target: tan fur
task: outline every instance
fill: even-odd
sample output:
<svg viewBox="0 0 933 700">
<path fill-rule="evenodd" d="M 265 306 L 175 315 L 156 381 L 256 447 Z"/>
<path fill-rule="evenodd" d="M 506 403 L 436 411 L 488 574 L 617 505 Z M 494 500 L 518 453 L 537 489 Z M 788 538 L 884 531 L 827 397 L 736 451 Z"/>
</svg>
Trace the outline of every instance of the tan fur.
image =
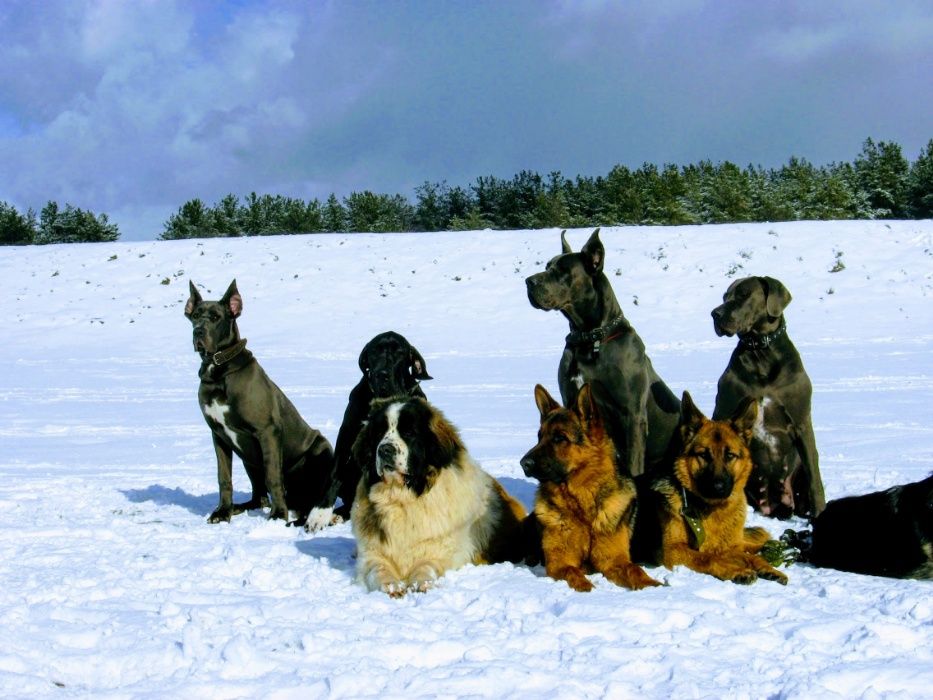
<svg viewBox="0 0 933 700">
<path fill-rule="evenodd" d="M 542 546 L 547 574 L 554 579 L 566 581 L 576 591 L 589 591 L 593 587 L 586 574 L 597 570 L 615 584 L 632 589 L 661 585 L 630 560 L 630 545 L 636 510 L 634 481 L 618 474 L 615 463 L 615 449 L 596 413 L 588 384 L 581 389 L 575 411 L 562 408 L 539 384 L 534 391 L 542 418 L 538 445 L 529 452 L 525 459 L 552 460 L 566 471 L 566 478 L 557 482 L 542 478 L 536 495 L 534 512 L 542 532 Z"/>
<path fill-rule="evenodd" d="M 786 585 L 788 578 L 756 553 L 770 536 L 763 528 L 745 528 L 747 509 L 744 488 L 753 467 L 748 446 L 757 411 L 757 404 L 749 401 L 731 421 L 711 421 L 696 409 L 686 391 L 684 397 L 684 448 L 674 462 L 673 477 L 658 480 L 653 487 L 664 497 L 661 512 L 663 562 L 669 569 L 681 564 L 696 571 L 739 583 L 752 583 L 760 576 Z M 702 496 L 697 481 L 705 470 L 730 473 L 733 480 L 731 492 L 724 498 L 716 499 Z M 689 511 L 702 523 L 706 538 L 699 547 L 683 513 L 685 491 Z"/>
<path fill-rule="evenodd" d="M 420 496 L 403 484 L 379 482 L 368 488 L 364 479 L 360 482 L 352 509 L 352 525 L 358 548 L 357 581 L 371 590 L 381 590 L 393 596 L 403 595 L 408 591 L 425 591 L 448 570 L 468 564 L 494 563 L 521 558 L 521 523 L 525 516 L 523 505 L 507 494 L 495 479 L 476 465 L 464 450 L 456 463 L 433 471 L 433 484 Z M 440 440 L 459 441 L 456 430 L 436 411 L 430 429 Z"/>
</svg>

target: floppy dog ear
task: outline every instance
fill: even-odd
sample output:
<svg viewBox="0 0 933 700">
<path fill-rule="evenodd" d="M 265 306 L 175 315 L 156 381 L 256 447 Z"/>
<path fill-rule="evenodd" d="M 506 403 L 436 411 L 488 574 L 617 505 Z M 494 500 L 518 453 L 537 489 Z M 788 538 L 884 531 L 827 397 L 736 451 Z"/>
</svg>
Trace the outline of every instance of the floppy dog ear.
<svg viewBox="0 0 933 700">
<path fill-rule="evenodd" d="M 765 276 L 760 278 L 764 287 L 766 295 L 766 309 L 769 316 L 776 317 L 780 316 L 792 300 L 790 293 L 780 281 L 774 278 Z"/>
<path fill-rule="evenodd" d="M 601 418 L 597 406 L 592 386 L 587 383 L 580 390 L 577 397 L 576 408 L 576 412 L 582 422 L 586 425 L 588 430 L 597 427 L 601 426 Z"/>
<path fill-rule="evenodd" d="M 730 421 L 731 425 L 747 444 L 751 441 L 755 423 L 758 416 L 759 406 L 757 401 L 751 397 L 745 397 L 740 403 Z"/>
<path fill-rule="evenodd" d="M 242 312 L 243 305 L 243 301 L 237 289 L 235 278 L 228 288 L 221 301 L 221 304 L 226 307 L 234 318 L 239 317 Z"/>
<path fill-rule="evenodd" d="M 370 414 L 369 418 L 363 422 L 362 426 L 351 447 L 351 455 L 354 461 L 359 465 L 368 486 L 376 483 L 379 479 L 375 469 L 375 442 L 372 425 L 372 418 L 374 414 Z"/>
<path fill-rule="evenodd" d="M 562 230 L 561 234 L 562 254 L 568 254 L 573 252 L 573 251 L 570 245 L 567 241 L 566 236 L 566 230 Z"/>
<path fill-rule="evenodd" d="M 534 391 L 535 401 L 542 419 L 555 410 L 562 407 L 547 391 L 541 384 L 536 384 Z"/>
<path fill-rule="evenodd" d="M 581 250 L 581 252 L 584 257 L 584 262 L 588 272 L 592 275 L 602 271 L 605 257 L 605 249 L 599 237 L 600 228 L 597 228 L 590 237 Z"/>
<path fill-rule="evenodd" d="M 685 445 L 695 436 L 707 419 L 695 405 L 689 392 L 685 390 L 682 397 L 681 408 L 682 414 L 680 428 L 682 440 Z"/>
<path fill-rule="evenodd" d="M 196 307 L 202 302 L 202 298 L 200 294 L 197 290 L 192 280 L 189 280 L 189 284 L 190 296 L 186 303 L 184 311 L 185 316 L 190 318 Z"/>
<path fill-rule="evenodd" d="M 368 358 L 367 358 L 370 342 L 366 343 L 362 349 L 358 361 L 359 367 L 361 371 L 364 375 L 368 375 L 369 369 Z"/>
<path fill-rule="evenodd" d="M 429 380 L 434 379 L 426 372 L 426 364 L 422 356 L 414 346 L 409 346 L 410 350 L 410 369 L 411 375 L 414 379 L 423 380 Z"/>
<path fill-rule="evenodd" d="M 431 415 L 428 427 L 432 437 L 431 444 L 428 445 L 427 454 L 429 464 L 434 467 L 439 468 L 445 467 L 455 461 L 464 448 L 463 444 L 455 428 L 434 408 Z"/>
</svg>

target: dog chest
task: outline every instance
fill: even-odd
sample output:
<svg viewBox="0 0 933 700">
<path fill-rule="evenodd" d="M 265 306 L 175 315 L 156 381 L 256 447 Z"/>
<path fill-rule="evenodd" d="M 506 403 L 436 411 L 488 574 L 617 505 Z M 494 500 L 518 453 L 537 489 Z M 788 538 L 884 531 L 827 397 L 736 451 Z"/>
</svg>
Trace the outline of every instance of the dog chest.
<svg viewBox="0 0 933 700">
<path fill-rule="evenodd" d="M 213 399 L 209 403 L 201 404 L 202 411 L 209 424 L 213 428 L 216 424 L 226 434 L 235 448 L 241 451 L 243 448 L 237 433 L 231 426 L 229 420 L 230 406 Z"/>
</svg>

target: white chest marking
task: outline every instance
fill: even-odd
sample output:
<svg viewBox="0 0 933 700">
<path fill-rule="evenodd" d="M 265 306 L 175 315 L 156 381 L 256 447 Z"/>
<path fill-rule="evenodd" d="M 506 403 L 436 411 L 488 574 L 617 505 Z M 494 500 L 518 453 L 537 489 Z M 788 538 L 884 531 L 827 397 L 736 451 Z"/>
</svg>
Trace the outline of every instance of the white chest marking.
<svg viewBox="0 0 933 700">
<path fill-rule="evenodd" d="M 230 410 L 230 406 L 220 404 L 216 400 L 203 406 L 203 410 L 204 414 L 219 423 L 235 447 L 240 448 L 236 433 L 227 425 L 226 416 Z"/>
<path fill-rule="evenodd" d="M 571 381 L 575 384 L 578 390 L 581 389 L 585 382 L 582 372 L 580 372 L 575 375 L 571 377 Z"/>
<path fill-rule="evenodd" d="M 773 454 L 777 455 L 777 439 L 767 431 L 765 423 L 765 415 L 767 407 L 772 403 L 770 397 L 763 397 L 759 402 L 757 417 L 753 426 L 753 436 L 766 445 Z"/>
</svg>

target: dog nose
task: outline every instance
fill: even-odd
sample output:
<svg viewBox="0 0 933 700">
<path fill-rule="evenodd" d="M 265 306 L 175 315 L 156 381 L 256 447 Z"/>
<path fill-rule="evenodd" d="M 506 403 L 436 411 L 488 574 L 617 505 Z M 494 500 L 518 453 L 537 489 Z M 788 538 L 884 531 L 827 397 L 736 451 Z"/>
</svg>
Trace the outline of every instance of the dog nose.
<svg viewBox="0 0 933 700">
<path fill-rule="evenodd" d="M 710 484 L 709 489 L 712 496 L 719 498 L 725 498 L 731 494 L 733 483 L 733 479 L 727 473 L 713 479 Z"/>
<path fill-rule="evenodd" d="M 202 326 L 196 326 L 194 329 L 194 336 L 200 338 L 206 336 L 206 329 Z"/>
<path fill-rule="evenodd" d="M 535 462 L 533 456 L 527 455 L 520 460 L 520 464 L 523 469 L 524 473 L 528 476 L 530 476 L 535 466 Z"/>
<path fill-rule="evenodd" d="M 385 466 L 391 467 L 397 453 L 397 448 L 391 443 L 381 443 L 377 449 L 377 455 L 383 462 Z"/>
<path fill-rule="evenodd" d="M 720 320 L 723 314 L 723 311 L 721 307 L 716 307 L 718 308 L 713 309 L 711 313 L 712 318 L 716 321 Z"/>
</svg>

